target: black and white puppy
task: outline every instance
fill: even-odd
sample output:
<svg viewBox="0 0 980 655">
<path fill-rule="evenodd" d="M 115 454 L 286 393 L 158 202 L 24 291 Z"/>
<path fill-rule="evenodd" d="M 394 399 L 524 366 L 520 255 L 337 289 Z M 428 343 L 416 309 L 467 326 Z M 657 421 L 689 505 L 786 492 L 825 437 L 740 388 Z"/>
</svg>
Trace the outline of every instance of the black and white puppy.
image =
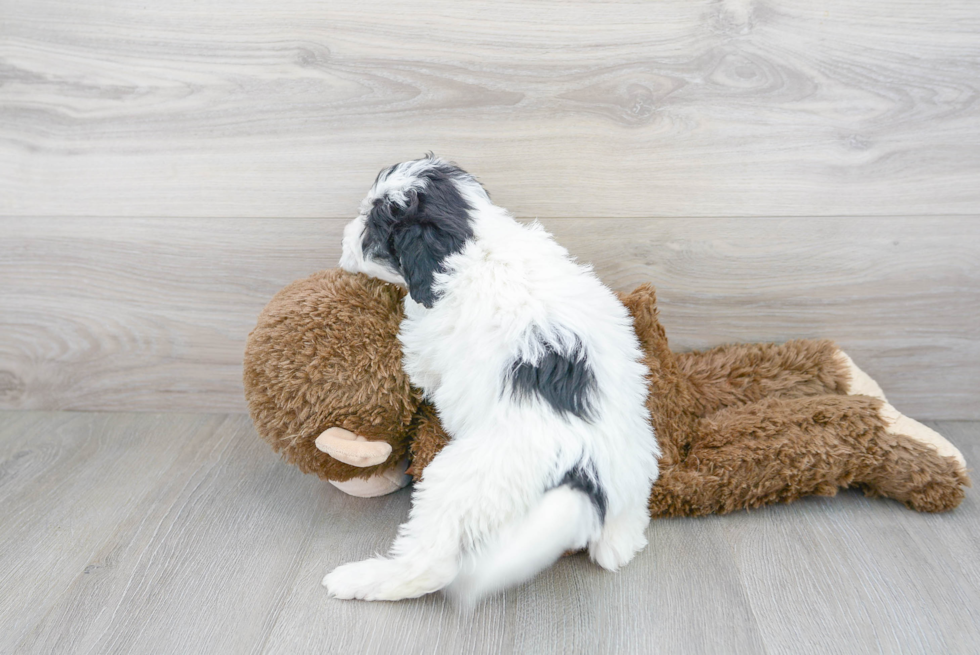
<svg viewBox="0 0 980 655">
<path fill-rule="evenodd" d="M 588 547 L 591 558 L 605 569 L 617 570 L 646 545 L 649 492 L 658 474 L 659 451 L 646 408 L 646 372 L 628 311 L 588 268 L 576 264 L 539 224 L 523 225 L 493 203 L 479 182 L 455 165 L 432 156 L 383 169 L 361 206 L 359 215 L 345 229 L 340 266 L 408 287 L 400 336 L 408 376 L 434 404 L 452 441 L 435 457 L 414 489 L 410 519 L 402 525 L 389 555 L 340 566 L 322 581 L 334 597 L 386 600 L 418 597 L 449 585 L 468 601 L 529 578 L 556 560 L 564 551 Z"/>
</svg>

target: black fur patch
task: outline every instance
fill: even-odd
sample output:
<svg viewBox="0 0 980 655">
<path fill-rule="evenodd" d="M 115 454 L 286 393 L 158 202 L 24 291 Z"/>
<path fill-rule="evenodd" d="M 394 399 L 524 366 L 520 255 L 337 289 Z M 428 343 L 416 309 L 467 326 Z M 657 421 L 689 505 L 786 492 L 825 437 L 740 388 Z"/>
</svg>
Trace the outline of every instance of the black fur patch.
<svg viewBox="0 0 980 655">
<path fill-rule="evenodd" d="M 607 499 L 603 489 L 598 482 L 594 466 L 590 461 L 587 465 L 579 464 L 567 472 L 563 478 L 557 486 L 567 485 L 586 494 L 594 505 L 601 522 L 604 522 L 607 506 Z"/>
<path fill-rule="evenodd" d="M 525 361 L 516 361 L 507 374 L 515 398 L 522 399 L 535 395 L 546 402 L 561 415 L 570 414 L 587 421 L 592 420 L 594 397 L 597 386 L 594 374 L 580 344 L 568 355 L 557 352 L 551 344 L 544 342 L 542 345 L 546 353 L 536 364 Z"/>
<path fill-rule="evenodd" d="M 423 190 L 409 190 L 404 205 L 385 198 L 377 200 L 368 215 L 363 243 L 364 254 L 382 262 L 405 278 L 412 299 L 430 309 L 437 298 L 432 286 L 435 273 L 443 271 L 443 261 L 451 255 L 460 252 L 473 234 L 469 212 L 471 208 L 459 191 L 454 180 L 469 176 L 465 172 L 454 166 L 440 164 L 421 172 L 418 177 L 427 181 Z M 379 179 L 385 179 L 392 169 L 379 173 Z"/>
</svg>

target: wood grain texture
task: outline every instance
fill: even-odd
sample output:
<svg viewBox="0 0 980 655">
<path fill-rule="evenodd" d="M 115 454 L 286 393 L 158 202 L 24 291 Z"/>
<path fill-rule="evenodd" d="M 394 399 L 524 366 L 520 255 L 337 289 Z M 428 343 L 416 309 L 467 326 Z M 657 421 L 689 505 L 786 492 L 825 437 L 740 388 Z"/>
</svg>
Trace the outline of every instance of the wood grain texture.
<svg viewBox="0 0 980 655">
<path fill-rule="evenodd" d="M 980 418 L 980 370 L 980 222 L 973 218 L 885 218 L 701 219 L 551 219 L 543 222 L 582 261 L 593 262 L 600 277 L 613 288 L 627 291 L 646 281 L 658 286 L 663 320 L 675 349 L 701 348 L 728 342 L 778 341 L 814 337 L 836 339 L 882 386 L 899 409 L 919 418 Z M 46 409 L 244 411 L 241 365 L 245 339 L 262 307 L 283 285 L 337 262 L 343 220 L 201 219 L 5 219 L 0 220 L 0 407 Z"/>
<path fill-rule="evenodd" d="M 448 0 L 343 3 L 306 0 L 180 0 L 164 3 L 44 0 L 0 2 L 0 215 L 348 217 L 379 167 L 434 149 L 476 172 L 502 204 L 524 215 L 545 217 L 752 216 L 976 214 L 980 209 L 980 6 L 972 0 L 925 3 L 915 0 L 666 0 L 659 2 L 455 2 Z"/>
<path fill-rule="evenodd" d="M 957 511 L 936 515 L 911 514 L 901 505 L 866 499 L 812 498 L 798 504 L 739 516 L 738 520 L 725 521 L 725 531 L 769 652 L 822 653 L 880 652 L 885 653 L 968 653 L 976 650 L 980 628 L 980 540 L 969 516 L 978 516 L 980 508 L 975 492 L 969 492 Z M 977 423 L 940 422 L 929 424 L 960 447 L 969 464 L 975 464 L 980 453 Z"/>
<path fill-rule="evenodd" d="M 481 604 L 472 615 L 462 615 L 439 595 L 394 604 L 329 600 L 318 581 L 332 566 L 385 550 L 409 511 L 409 489 L 380 499 L 355 499 L 281 462 L 259 439 L 244 416 L 0 412 L 0 653 L 290 653 L 653 653 L 973 653 L 980 637 L 980 505 L 973 489 L 954 513 L 935 516 L 914 513 L 892 501 L 867 499 L 853 492 L 721 517 L 654 521 L 647 533 L 651 544 L 618 574 L 605 573 L 580 556 L 566 558 L 531 582 Z M 968 462 L 980 461 L 980 422 L 932 423 L 962 449 Z"/>
<path fill-rule="evenodd" d="M 194 470 L 183 470 L 189 459 L 196 465 L 201 465 L 198 439 L 209 442 L 224 417 L 202 415 L 188 419 L 151 417 L 58 414 L 34 417 L 26 426 L 20 417 L 3 416 L 1 449 L 3 465 L 0 511 L 0 545 L 8 558 L 0 573 L 0 585 L 5 591 L 0 602 L 0 618 L 4 616 L 0 652 L 26 652 L 37 641 L 36 625 L 43 616 L 52 619 L 58 638 L 34 652 L 71 652 L 78 643 L 73 633 L 89 628 L 88 619 L 104 612 L 106 591 L 99 582 L 105 573 L 115 570 L 127 546 L 114 538 L 138 524 L 143 517 L 134 513 L 140 505 L 152 505 L 160 499 L 149 493 L 158 486 L 148 478 L 147 463 L 152 462 L 155 474 L 187 478 Z M 66 617 L 58 617 L 57 606 L 82 581 L 87 581 L 82 607 L 73 607 Z M 68 647 L 57 647 L 66 640 Z"/>
</svg>

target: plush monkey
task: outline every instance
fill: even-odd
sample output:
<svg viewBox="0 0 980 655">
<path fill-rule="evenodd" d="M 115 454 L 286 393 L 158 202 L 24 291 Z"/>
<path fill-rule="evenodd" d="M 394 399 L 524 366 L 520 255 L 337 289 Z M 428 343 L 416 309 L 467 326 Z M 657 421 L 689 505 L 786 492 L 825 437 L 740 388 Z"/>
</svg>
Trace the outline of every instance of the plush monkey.
<svg viewBox="0 0 980 655">
<path fill-rule="evenodd" d="M 704 515 L 791 501 L 806 495 L 834 495 L 839 488 L 859 487 L 868 494 L 896 499 L 918 511 L 942 512 L 957 507 L 970 483 L 962 455 L 951 443 L 931 429 L 899 413 L 886 399 L 878 385 L 829 340 L 797 340 L 782 344 L 729 345 L 699 352 L 673 353 L 658 317 L 654 288 L 648 284 L 620 297 L 632 315 L 650 373 L 647 404 L 662 452 L 659 478 L 651 491 L 650 508 L 653 517 Z M 355 496 L 375 496 L 392 492 L 424 474 L 425 467 L 449 439 L 433 409 L 411 385 L 402 369 L 398 336 L 404 290 L 384 282 L 333 268 L 291 284 L 278 293 L 261 314 L 246 347 L 244 377 L 246 397 L 257 432 L 290 462 Z"/>
</svg>

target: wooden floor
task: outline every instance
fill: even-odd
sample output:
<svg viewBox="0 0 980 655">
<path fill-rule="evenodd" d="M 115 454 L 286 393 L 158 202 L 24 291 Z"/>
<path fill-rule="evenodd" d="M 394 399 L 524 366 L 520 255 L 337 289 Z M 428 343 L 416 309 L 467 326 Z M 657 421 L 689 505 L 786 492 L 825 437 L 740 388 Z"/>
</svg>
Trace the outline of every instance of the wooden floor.
<svg viewBox="0 0 980 655">
<path fill-rule="evenodd" d="M 462 615 L 440 595 L 398 603 L 366 603 L 328 599 L 319 581 L 335 565 L 385 550 L 408 510 L 409 491 L 374 500 L 354 499 L 282 463 L 257 437 L 246 415 L 3 412 L 0 423 L 0 653 L 513 653 L 976 653 L 980 639 L 980 499 L 972 489 L 959 509 L 946 515 L 919 515 L 892 501 L 867 499 L 855 492 L 723 517 L 655 521 L 648 532 L 650 546 L 619 574 L 604 573 L 581 556 L 567 558 L 524 587 L 483 603 L 472 615 Z M 959 446 L 969 462 L 980 461 L 980 422 L 931 422 Z"/>
</svg>

